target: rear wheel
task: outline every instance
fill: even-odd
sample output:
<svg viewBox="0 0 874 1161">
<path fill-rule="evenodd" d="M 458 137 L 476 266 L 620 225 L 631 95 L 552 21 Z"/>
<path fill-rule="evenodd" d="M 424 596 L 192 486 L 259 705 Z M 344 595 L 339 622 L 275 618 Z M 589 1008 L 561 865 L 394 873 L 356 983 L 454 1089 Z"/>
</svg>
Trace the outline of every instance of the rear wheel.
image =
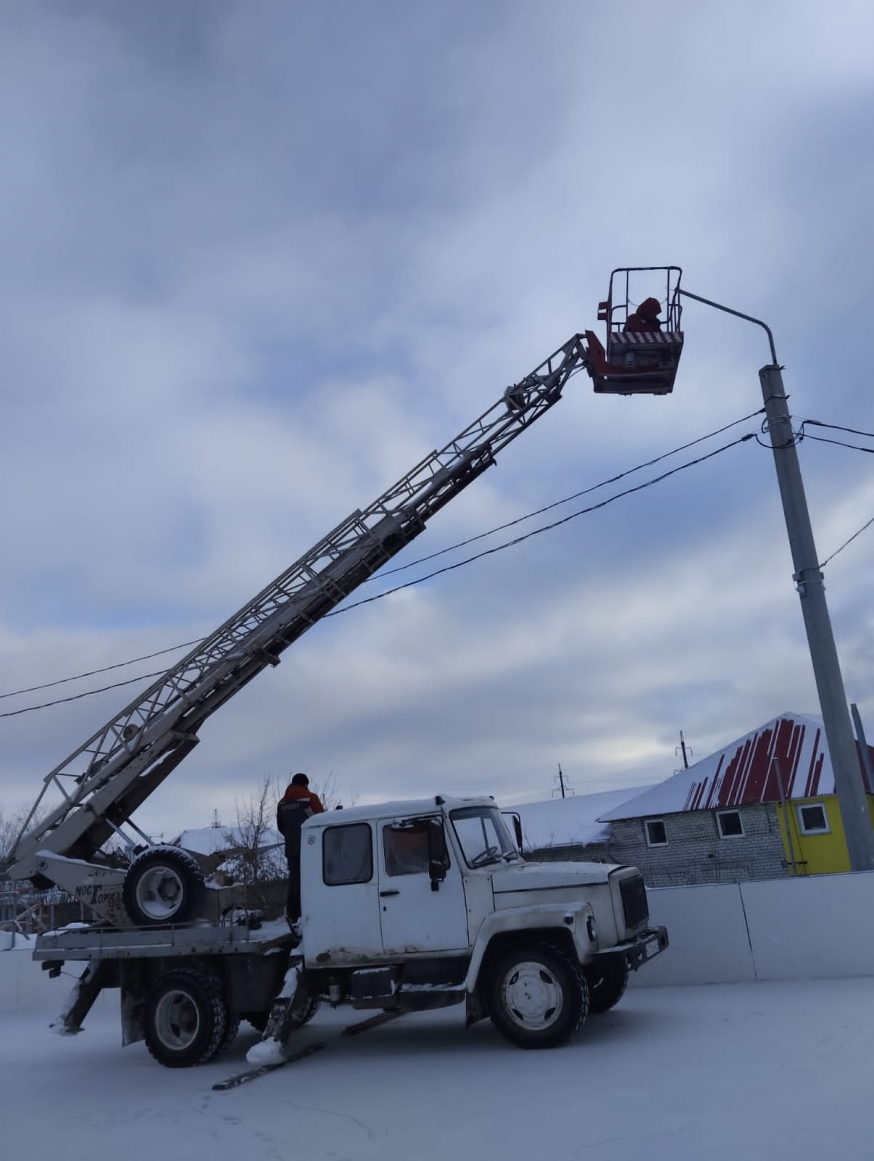
<svg viewBox="0 0 874 1161">
<path fill-rule="evenodd" d="M 241 1017 L 226 1011 L 226 1027 L 224 1035 L 216 1053 L 221 1053 L 233 1043 L 238 1033 L 241 1021 Z"/>
<path fill-rule="evenodd" d="M 128 915 L 136 926 L 151 926 L 186 922 L 195 917 L 205 890 L 204 877 L 199 865 L 187 852 L 175 847 L 159 847 L 145 850 L 133 862 L 127 872 L 123 886 L 123 902 Z"/>
<path fill-rule="evenodd" d="M 522 1048 L 556 1047 L 568 1043 L 578 1031 L 588 1011 L 588 987 L 580 965 L 563 950 L 547 944 L 529 944 L 499 952 L 492 964 L 489 982 L 489 1015 L 496 1029 L 509 1041 Z"/>
<path fill-rule="evenodd" d="M 165 974 L 154 987 L 147 1001 L 145 1039 L 148 1050 L 156 1060 L 168 1067 L 184 1067 L 206 1062 L 224 1046 L 228 1030 L 228 1015 L 219 982 L 212 975 L 193 969 L 179 969 Z"/>
<path fill-rule="evenodd" d="M 589 1014 L 599 1014 L 607 1011 L 614 1007 L 622 997 L 626 989 L 629 976 L 627 961 L 623 955 L 598 956 L 586 969 L 586 977 L 589 989 Z"/>
</svg>

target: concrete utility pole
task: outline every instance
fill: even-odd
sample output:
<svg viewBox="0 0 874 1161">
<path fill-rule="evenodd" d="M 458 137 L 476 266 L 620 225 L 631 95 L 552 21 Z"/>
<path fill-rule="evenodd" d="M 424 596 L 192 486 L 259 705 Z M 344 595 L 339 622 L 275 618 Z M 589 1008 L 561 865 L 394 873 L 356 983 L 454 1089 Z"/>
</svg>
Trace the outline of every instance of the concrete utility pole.
<svg viewBox="0 0 874 1161">
<path fill-rule="evenodd" d="M 800 600 L 848 849 L 851 871 L 874 869 L 874 836 L 837 652 L 825 596 L 825 587 L 814 540 L 783 381 L 770 328 L 763 321 L 681 289 L 679 294 L 761 326 L 768 335 L 772 362 L 759 371 L 767 419 L 766 425 L 772 448 L 794 567 L 794 579 Z"/>
</svg>

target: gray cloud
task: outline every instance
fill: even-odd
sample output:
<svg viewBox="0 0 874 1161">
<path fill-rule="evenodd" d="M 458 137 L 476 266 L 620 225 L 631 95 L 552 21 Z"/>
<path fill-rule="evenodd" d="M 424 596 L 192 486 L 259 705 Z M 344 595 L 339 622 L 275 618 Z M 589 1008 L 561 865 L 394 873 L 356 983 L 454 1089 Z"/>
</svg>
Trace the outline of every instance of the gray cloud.
<svg viewBox="0 0 874 1161">
<path fill-rule="evenodd" d="M 609 9 L 561 1 L 542 9 L 506 3 L 497 18 L 466 5 L 107 4 L 6 6 L 0 49 L 0 123 L 6 145 L 0 294 L 4 315 L 0 485 L 3 489 L 0 654 L 1 692 L 114 662 L 208 632 L 320 536 L 451 436 L 575 331 L 591 325 L 610 269 L 621 264 L 683 263 L 690 288 L 772 322 L 796 414 L 874 431 L 867 381 L 871 232 L 872 22 L 867 4 L 740 4 L 721 11 L 680 2 Z M 548 795 L 558 760 L 580 792 L 669 773 L 680 727 L 700 755 L 786 709 L 817 709 L 769 452 L 748 444 L 666 483 L 494 557 L 320 625 L 203 730 L 203 744 L 141 814 L 156 831 L 203 823 L 264 773 L 334 770 L 347 796 L 480 790 L 518 799 Z M 445 513 L 408 553 L 411 559 L 557 499 L 757 408 L 766 346 L 756 329 L 689 305 L 686 352 L 674 396 L 663 399 L 597 399 L 579 376 L 562 403 Z M 123 689 L 0 723 L 0 800 L 14 805 L 31 797 L 40 778 L 129 698 Z M 874 513 L 870 456 L 808 442 L 800 450 L 823 557 Z M 874 534 L 864 535 L 827 567 L 828 591 L 851 698 L 872 714 L 870 582 Z"/>
</svg>

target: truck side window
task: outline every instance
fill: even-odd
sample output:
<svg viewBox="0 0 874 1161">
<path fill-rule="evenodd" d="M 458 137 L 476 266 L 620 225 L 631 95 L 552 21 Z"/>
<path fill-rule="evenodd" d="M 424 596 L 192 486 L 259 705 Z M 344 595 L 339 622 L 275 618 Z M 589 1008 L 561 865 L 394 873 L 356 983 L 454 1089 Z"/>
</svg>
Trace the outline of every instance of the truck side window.
<svg viewBox="0 0 874 1161">
<path fill-rule="evenodd" d="M 333 826 L 326 828 L 323 834 L 323 880 L 326 885 L 341 885 L 353 883 L 364 883 L 370 881 L 373 875 L 372 833 L 370 825 L 365 822 L 341 826 Z"/>
<path fill-rule="evenodd" d="M 389 876 L 396 876 L 429 872 L 429 854 L 427 834 L 424 825 L 420 823 L 402 827 L 385 826 L 383 830 L 383 843 L 386 871 Z"/>
</svg>

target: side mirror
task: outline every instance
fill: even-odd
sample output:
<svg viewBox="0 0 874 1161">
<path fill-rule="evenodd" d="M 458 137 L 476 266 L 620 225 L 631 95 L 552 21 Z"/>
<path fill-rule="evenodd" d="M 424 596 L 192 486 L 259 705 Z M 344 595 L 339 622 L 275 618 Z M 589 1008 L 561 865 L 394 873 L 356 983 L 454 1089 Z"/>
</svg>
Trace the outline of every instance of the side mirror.
<svg viewBox="0 0 874 1161">
<path fill-rule="evenodd" d="M 521 821 L 518 815 L 514 815 L 513 819 L 515 836 L 517 841 L 517 846 L 521 855 L 523 848 L 523 835 Z"/>
<path fill-rule="evenodd" d="M 518 849 L 521 855 L 523 848 L 523 835 L 520 815 L 516 812 L 502 812 L 505 818 L 512 819 L 513 829 Z"/>
<path fill-rule="evenodd" d="M 445 833 L 442 820 L 438 818 L 427 818 L 425 822 L 428 845 L 429 865 L 429 874 L 432 892 L 439 890 L 439 883 L 445 880 L 449 862 Z"/>
</svg>

